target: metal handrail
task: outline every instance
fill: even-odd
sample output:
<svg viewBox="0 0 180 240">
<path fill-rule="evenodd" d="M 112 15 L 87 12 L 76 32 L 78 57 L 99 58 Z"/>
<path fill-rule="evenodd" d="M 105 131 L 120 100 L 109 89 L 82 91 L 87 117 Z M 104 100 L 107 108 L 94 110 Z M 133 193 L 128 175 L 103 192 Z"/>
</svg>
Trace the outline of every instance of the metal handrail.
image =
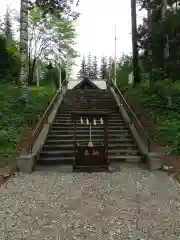
<svg viewBox="0 0 180 240">
<path fill-rule="evenodd" d="M 61 93 L 62 92 L 62 88 L 65 84 L 68 81 L 64 80 L 62 84 L 60 89 L 58 89 L 55 95 L 48 106 L 39 122 L 38 123 L 35 129 L 36 130 L 34 130 L 29 142 L 28 152 L 31 153 L 32 153 L 33 144 L 34 144 L 38 137 L 44 125 L 45 124 L 47 123 L 49 115 L 58 97 Z"/>
<path fill-rule="evenodd" d="M 126 110 L 131 122 L 130 124 L 134 126 L 141 137 L 141 139 L 142 137 L 146 145 L 149 153 L 151 151 L 152 147 L 152 140 L 142 125 L 139 120 L 126 100 L 117 86 L 114 82 L 112 79 L 112 81 L 115 91 L 116 89 L 120 98 L 120 101 L 125 110 Z"/>
</svg>

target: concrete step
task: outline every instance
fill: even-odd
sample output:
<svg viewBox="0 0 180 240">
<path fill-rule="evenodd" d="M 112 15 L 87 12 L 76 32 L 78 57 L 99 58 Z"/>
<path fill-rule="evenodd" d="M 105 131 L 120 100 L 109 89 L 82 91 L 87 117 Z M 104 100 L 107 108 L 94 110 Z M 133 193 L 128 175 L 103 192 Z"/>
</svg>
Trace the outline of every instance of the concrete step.
<svg viewBox="0 0 180 240">
<path fill-rule="evenodd" d="M 139 155 L 110 155 L 108 159 L 109 159 L 110 162 L 118 162 L 123 161 L 131 163 L 139 163 L 141 161 L 142 157 Z"/>
<path fill-rule="evenodd" d="M 72 119 L 72 115 L 70 114 L 66 115 L 68 114 L 61 113 L 61 115 L 59 114 L 55 117 L 55 121 L 62 121 L 71 120 Z M 120 115 L 115 116 L 114 114 L 114 116 L 110 115 L 108 119 L 110 120 L 108 121 L 123 121 Z"/>
<path fill-rule="evenodd" d="M 107 98 L 112 99 L 112 95 L 107 93 L 95 92 L 88 92 L 90 93 L 86 92 L 79 92 L 81 91 L 77 92 L 79 91 L 75 92 L 72 94 L 68 93 L 64 96 L 70 98 L 76 98 L 81 99 L 81 97 L 84 98 L 93 98 L 91 97 L 95 96 L 100 99 L 106 98 L 107 100 Z"/>
<path fill-rule="evenodd" d="M 72 118 L 56 118 L 55 117 L 54 124 L 60 124 L 73 123 Z M 115 118 L 110 118 L 108 121 L 109 124 L 125 124 L 123 120 L 119 117 L 120 118 L 117 118 L 113 119 Z M 76 121 L 76 122 L 80 124 L 80 119 Z M 99 119 L 97 119 L 96 122 L 99 123 Z"/>
<path fill-rule="evenodd" d="M 43 146 L 42 150 L 44 151 L 48 151 L 65 150 L 70 150 L 68 149 L 72 150 L 74 149 L 74 145 L 73 143 L 69 144 L 53 144 L 45 143 Z M 122 148 L 122 150 L 126 149 L 131 150 L 136 150 L 137 148 L 135 144 L 131 143 L 130 144 L 128 143 L 118 143 L 114 144 L 110 143 L 108 145 L 108 150 L 111 150 L 116 149 L 121 150 Z M 87 145 L 88 143 L 88 142 L 84 142 L 80 144 Z M 98 142 L 100 143 L 96 143 L 98 144 L 99 144 L 103 141 Z M 94 143 L 95 145 L 95 142 L 93 142 Z"/>
<path fill-rule="evenodd" d="M 105 94 L 99 94 L 98 92 L 94 93 L 84 93 L 78 92 L 75 94 L 67 94 L 65 97 L 65 99 L 75 99 L 79 100 L 88 99 L 97 99 L 102 100 L 104 99 L 113 100 L 111 95 Z M 97 98 L 94 98 L 95 97 Z"/>
<path fill-rule="evenodd" d="M 83 108 L 83 107 L 86 108 L 86 106 L 91 106 L 95 108 L 97 107 L 101 107 L 102 109 L 106 109 L 106 111 L 112 108 L 116 108 L 117 106 L 118 105 L 113 102 L 113 103 L 109 101 L 103 100 L 102 101 L 100 100 L 96 101 L 96 102 L 92 100 L 86 101 L 88 100 L 83 100 L 80 102 L 79 102 L 75 99 L 73 100 L 63 101 L 61 106 L 67 106 L 65 107 L 72 106 L 79 106 Z M 106 108 L 103 106 L 107 106 Z"/>
<path fill-rule="evenodd" d="M 45 143 L 48 144 L 60 145 L 73 144 L 74 146 L 74 142 L 73 138 L 71 139 L 52 139 L 48 138 Z M 133 144 L 133 139 L 131 138 L 109 138 L 108 141 L 109 144 Z M 80 144 L 87 143 L 89 142 L 89 138 L 85 138 L 87 139 L 82 139 L 78 140 L 79 145 Z M 102 142 L 105 140 L 102 138 L 98 138 L 94 140 L 93 141 L 94 145 L 97 142 Z"/>
<path fill-rule="evenodd" d="M 43 156 L 43 158 L 40 154 L 40 157 L 37 162 L 37 164 L 42 165 L 57 165 L 66 164 L 68 165 L 71 164 L 69 165 L 73 164 L 74 157 L 70 156 L 62 157 L 57 157 L 47 156 Z"/>
<path fill-rule="evenodd" d="M 57 113 L 56 117 L 63 117 L 61 116 L 67 117 L 71 116 L 71 110 L 69 113 L 69 110 L 61 112 L 60 109 L 59 109 Z M 113 117 L 117 118 L 118 117 L 119 118 L 120 117 L 120 113 L 115 111 L 114 112 L 110 111 L 107 111 L 107 108 L 106 111 L 102 111 L 105 113 L 109 113 L 109 117 L 111 117 L 115 118 Z M 92 109 L 90 109 L 86 112 L 92 111 Z M 97 113 L 99 111 L 98 109 Z M 80 111 L 82 110 L 77 110 Z M 101 110 L 100 112 L 102 112 Z"/>
<path fill-rule="evenodd" d="M 67 119 L 63 120 L 55 120 L 52 125 L 52 126 L 56 127 L 61 126 L 68 126 L 66 127 L 70 126 L 73 127 L 74 125 L 73 126 L 74 122 L 70 119 Z M 122 126 L 126 126 L 124 122 L 120 120 L 116 121 L 108 121 L 108 126 L 113 126 L 111 127 L 115 126 L 117 127 Z M 83 119 L 83 124 L 81 124 L 80 119 L 76 121 L 76 126 L 78 127 L 85 126 L 90 126 L 88 125 L 87 125 L 85 119 Z M 103 125 L 100 122 L 100 120 L 96 120 L 96 125 L 92 124 L 92 126 L 99 126 L 99 127 Z"/>
<path fill-rule="evenodd" d="M 60 106 L 63 108 L 64 106 L 64 108 L 68 108 L 77 107 L 75 106 L 82 108 L 94 107 L 95 108 L 100 108 L 104 109 L 104 106 L 107 106 L 106 110 L 107 109 L 115 109 L 118 107 L 113 103 L 111 103 L 103 101 L 102 103 L 98 103 L 92 102 L 91 103 L 85 102 L 82 104 L 83 103 L 79 103 L 76 101 L 69 103 L 64 103 Z"/>
<path fill-rule="evenodd" d="M 71 108 L 61 108 L 59 109 L 61 113 L 68 113 L 80 111 L 81 112 L 85 112 L 85 113 L 90 111 L 93 112 L 91 111 L 96 112 L 101 112 L 110 114 L 113 113 L 117 113 L 118 115 L 119 111 L 117 108 L 117 110 L 115 109 L 110 109 L 109 111 L 105 111 L 105 109 L 97 108 L 90 107 L 84 108 L 77 107 L 73 107 Z"/>
<path fill-rule="evenodd" d="M 62 157 L 57 157 L 48 156 L 44 157 L 40 157 L 40 159 L 36 162 L 40 165 L 59 165 L 63 164 L 72 165 L 74 160 L 74 157 L 68 157 L 70 156 Z M 137 155 L 137 156 L 128 155 L 124 156 L 118 156 L 110 155 L 108 158 L 111 164 L 112 163 L 122 162 L 139 163 L 141 160 L 141 156 Z"/>
<path fill-rule="evenodd" d="M 78 93 L 82 93 L 84 95 L 82 96 L 88 95 L 92 96 L 93 94 L 97 94 L 99 96 L 106 96 L 106 97 L 110 96 L 110 97 L 112 96 L 111 92 L 109 92 L 106 88 L 106 91 L 103 91 L 99 89 L 97 90 L 93 89 L 91 90 L 85 89 L 87 90 L 80 90 L 74 89 L 70 91 L 69 89 L 66 94 L 67 97 L 69 93 L 70 96 L 76 95 L 74 96 L 80 96 L 76 94 Z"/>
<path fill-rule="evenodd" d="M 72 129 L 73 131 L 73 124 L 66 124 L 62 125 L 56 124 L 58 125 L 54 124 L 53 124 L 51 129 L 54 131 L 57 130 L 57 131 L 59 130 L 63 130 L 68 129 L 66 130 Z M 126 129 L 128 128 L 123 124 L 124 125 L 110 125 L 109 123 L 108 128 L 109 131 L 113 130 Z M 76 128 L 77 132 L 79 130 L 85 130 L 89 131 L 89 125 L 82 124 L 78 124 L 77 126 L 76 124 Z M 91 125 L 91 130 L 94 131 L 99 130 L 103 130 L 104 128 L 104 126 L 99 124 L 97 125 Z"/>
<path fill-rule="evenodd" d="M 105 91 L 107 92 L 103 92 L 98 90 L 99 91 L 93 91 L 95 90 L 90 91 L 84 90 L 86 91 L 81 91 L 73 90 L 72 92 L 68 92 L 68 90 L 65 96 L 66 97 L 72 97 L 72 96 L 80 98 L 80 96 L 88 96 L 90 97 L 96 95 L 99 97 L 104 97 L 109 98 L 107 97 L 112 98 L 112 96 L 111 92 Z M 79 95 L 77 94 L 78 92 L 79 94 Z"/>
<path fill-rule="evenodd" d="M 61 107 L 60 110 L 61 112 L 65 112 L 78 111 L 88 112 L 89 111 L 93 111 L 106 112 L 104 111 L 106 110 L 101 108 L 101 107 L 92 108 L 94 107 L 92 106 L 83 107 L 83 108 L 79 106 L 74 106 L 70 107 Z M 114 108 L 110 108 L 112 109 L 109 109 L 109 111 L 105 111 L 108 113 L 114 112 L 118 112 L 119 109 Z"/>
<path fill-rule="evenodd" d="M 67 129 L 68 128 L 54 129 L 52 128 L 50 132 L 50 133 L 55 134 L 60 134 L 58 135 L 65 134 L 73 134 L 74 132 L 75 131 L 71 128 Z M 128 130 L 124 128 L 118 129 L 108 129 L 108 135 L 110 135 L 114 133 L 117 134 L 121 134 L 119 133 L 125 134 L 129 131 Z M 87 128 L 78 128 L 77 130 L 76 128 L 76 133 L 79 134 L 87 134 L 85 135 L 89 134 L 89 129 Z M 103 129 L 92 129 L 92 134 L 99 134 L 103 135 L 104 133 Z"/>
<path fill-rule="evenodd" d="M 65 119 L 66 118 L 62 119 L 55 119 L 53 123 L 55 125 L 61 125 L 66 124 L 64 125 L 73 124 L 74 122 L 72 118 Z M 115 126 L 121 125 L 125 125 L 125 124 L 120 118 L 118 119 L 114 119 L 116 120 L 109 119 L 108 121 L 108 125 L 117 125 Z M 77 119 L 76 118 L 75 124 L 76 122 L 76 125 L 85 125 L 86 127 L 87 123 L 87 118 L 84 117 L 83 119 L 82 117 L 83 123 L 81 123 L 81 117 Z M 92 124 L 93 126 L 97 126 L 102 125 L 99 117 L 98 120 L 96 117 L 96 125 L 94 125 L 94 120 Z"/>
<path fill-rule="evenodd" d="M 48 156 L 55 157 L 71 157 L 69 156 L 73 157 L 74 155 L 74 149 L 69 149 L 65 150 L 42 150 L 41 154 L 39 155 L 42 157 Z M 138 155 L 138 153 L 139 153 L 137 149 L 108 149 L 109 156 L 110 155 L 117 156 L 122 155 L 120 156 L 125 155 L 129 155 L 127 156 L 132 155 Z"/>
<path fill-rule="evenodd" d="M 110 108 L 114 109 L 118 108 L 116 107 L 118 106 L 113 103 L 110 103 L 106 101 L 103 100 L 102 102 L 93 102 L 83 101 L 83 103 L 79 103 L 75 100 L 74 100 L 70 102 L 65 103 L 67 102 L 65 102 L 60 106 L 63 107 L 77 107 L 75 106 L 79 107 L 84 108 L 90 107 L 99 108 L 105 109 L 104 108 L 104 106 L 107 106 L 107 108 L 105 108 L 107 110 L 112 109 Z"/>
<path fill-rule="evenodd" d="M 63 99 L 63 103 L 65 103 L 70 104 L 68 103 L 76 102 L 80 104 L 87 103 L 102 103 L 103 101 L 106 102 L 110 103 L 114 103 L 115 106 L 116 101 L 111 98 L 107 97 L 109 98 L 105 97 L 98 97 L 94 95 L 95 96 L 88 97 L 90 96 L 81 96 L 79 97 L 75 96 L 77 97 L 72 96 L 74 97 L 65 98 Z"/>
<path fill-rule="evenodd" d="M 73 103 L 74 99 L 77 103 L 82 104 L 83 104 L 87 102 L 88 103 L 96 103 L 107 102 L 113 104 L 114 104 L 117 102 L 111 98 L 103 97 L 105 98 L 98 98 L 93 96 L 91 97 L 83 97 L 79 98 L 77 97 L 69 98 L 65 98 L 63 99 L 63 103 L 65 103 L 69 104 Z"/>
<path fill-rule="evenodd" d="M 87 108 L 75 109 L 63 109 L 63 111 L 60 107 L 58 113 L 59 114 L 71 114 L 72 111 L 80 111 L 84 112 L 82 111 L 87 112 L 91 111 L 100 112 L 109 113 L 111 115 L 119 115 L 118 109 L 106 109 L 108 108 L 101 109 L 91 108 L 85 109 Z"/>
<path fill-rule="evenodd" d="M 101 102 L 91 102 L 85 101 L 82 103 L 78 103 L 77 101 L 67 102 L 69 103 L 64 102 L 61 106 L 62 107 L 77 107 L 75 106 L 84 108 L 89 107 L 100 108 L 104 109 L 104 106 L 107 106 L 106 110 L 109 109 L 116 109 L 117 107 L 118 106 L 114 104 L 116 103 L 111 103 L 103 100 L 101 104 Z"/>
<path fill-rule="evenodd" d="M 58 140 L 62 139 L 66 140 L 67 139 L 73 139 L 74 137 L 74 133 L 73 131 L 69 132 L 65 131 L 67 132 L 59 133 L 50 132 L 48 136 L 48 139 L 55 139 L 53 140 L 60 139 Z M 131 134 L 128 131 L 124 132 L 126 131 L 118 133 L 114 132 L 116 133 L 109 133 L 108 136 L 109 139 L 122 139 L 127 138 L 132 139 L 132 138 Z M 76 134 L 76 136 L 77 140 L 83 139 L 81 140 L 89 139 L 89 133 L 87 132 L 82 131 L 82 132 Z M 92 139 L 97 139 L 102 138 L 104 137 L 103 132 L 99 133 L 96 132 L 92 134 Z"/>
</svg>

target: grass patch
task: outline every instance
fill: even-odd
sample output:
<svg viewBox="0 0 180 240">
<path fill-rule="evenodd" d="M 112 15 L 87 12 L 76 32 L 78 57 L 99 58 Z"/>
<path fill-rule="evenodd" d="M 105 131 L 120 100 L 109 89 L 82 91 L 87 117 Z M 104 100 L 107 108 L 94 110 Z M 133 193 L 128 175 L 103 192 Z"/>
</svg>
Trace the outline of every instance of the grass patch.
<svg viewBox="0 0 180 240">
<path fill-rule="evenodd" d="M 0 145 L 0 163 L 14 151 L 16 150 L 16 146 L 21 137 L 22 133 L 26 128 L 32 120 L 36 120 L 39 115 L 43 114 L 44 111 L 48 104 L 51 100 L 54 94 L 54 88 L 51 86 L 47 86 L 36 88 L 38 87 L 29 87 L 29 95 L 28 104 L 24 105 L 18 103 L 19 91 L 18 87 L 14 86 L 0 86 Z"/>
<path fill-rule="evenodd" d="M 180 154 L 180 107 L 179 109 L 180 103 L 180 86 L 177 85 L 170 88 L 172 100 L 172 106 L 173 107 L 169 108 L 167 102 L 167 96 L 166 92 L 162 87 L 156 86 L 153 90 L 149 90 L 148 86 L 138 86 L 137 88 L 127 87 L 123 88 L 124 97 L 125 96 L 129 102 L 133 103 L 137 106 L 141 113 L 143 115 L 152 122 L 154 133 L 157 139 L 159 139 L 163 146 L 168 146 L 172 149 L 169 153 L 170 155 L 179 156 Z"/>
</svg>

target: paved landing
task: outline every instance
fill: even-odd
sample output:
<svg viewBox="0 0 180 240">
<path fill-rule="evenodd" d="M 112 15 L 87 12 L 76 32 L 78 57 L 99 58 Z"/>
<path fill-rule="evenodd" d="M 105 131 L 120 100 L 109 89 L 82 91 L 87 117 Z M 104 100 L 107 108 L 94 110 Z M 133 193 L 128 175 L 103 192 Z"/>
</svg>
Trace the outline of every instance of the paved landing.
<svg viewBox="0 0 180 240">
<path fill-rule="evenodd" d="M 164 239 L 173 240 L 180 239 L 180 189 L 176 184 L 166 173 L 158 172 L 151 173 L 138 167 L 125 164 L 121 166 L 121 172 L 105 173 L 67 173 L 50 171 L 50 172 L 37 171 L 31 174 L 19 174 L 13 177 L 0 187 L 0 239 L 13 240 L 20 239 L 33 240 L 86 239 L 90 240 L 101 239 L 131 239 L 135 240 L 140 239 L 156 240 Z"/>
</svg>

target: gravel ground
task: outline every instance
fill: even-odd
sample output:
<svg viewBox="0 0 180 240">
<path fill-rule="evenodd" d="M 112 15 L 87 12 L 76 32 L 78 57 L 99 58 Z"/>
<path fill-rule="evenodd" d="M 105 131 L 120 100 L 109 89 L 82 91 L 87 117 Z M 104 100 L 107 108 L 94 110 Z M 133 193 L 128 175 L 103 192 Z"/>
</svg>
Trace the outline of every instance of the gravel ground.
<svg viewBox="0 0 180 240">
<path fill-rule="evenodd" d="M 48 172 L 37 171 L 31 174 L 19 174 L 13 177 L 0 187 L 0 239 L 7 240 L 14 240 L 18 239 L 35 240 L 86 239 L 90 240 L 117 239 L 131 239 L 135 240 L 140 239 L 146 239 L 150 240 L 157 239 L 165 239 L 172 240 L 180 239 L 180 189 L 176 184 L 166 173 L 158 172 L 151 173 L 134 166 L 126 165 L 122 165 L 120 172 L 108 173 L 76 173 Z"/>
</svg>

